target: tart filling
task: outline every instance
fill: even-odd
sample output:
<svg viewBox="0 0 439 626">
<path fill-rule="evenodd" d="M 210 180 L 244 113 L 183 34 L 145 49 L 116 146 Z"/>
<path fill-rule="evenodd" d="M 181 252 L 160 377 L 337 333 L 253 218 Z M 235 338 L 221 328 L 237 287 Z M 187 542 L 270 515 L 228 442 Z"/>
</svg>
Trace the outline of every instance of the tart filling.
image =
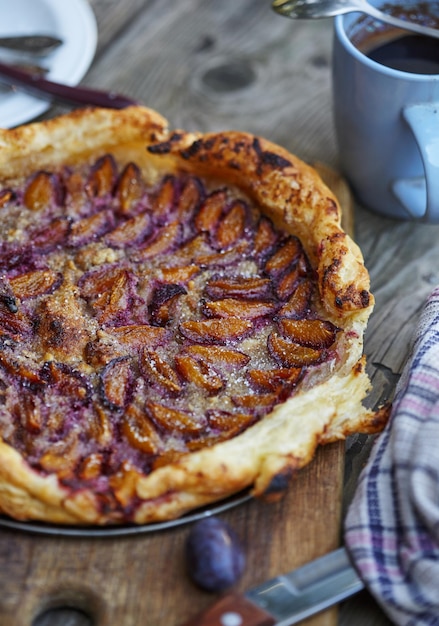
<svg viewBox="0 0 439 626">
<path fill-rule="evenodd" d="M 372 298 L 366 289 L 359 289 L 360 306 L 334 283 L 335 261 L 319 273 L 318 248 L 305 244 L 306 231 L 284 226 L 232 177 L 209 176 L 205 170 L 205 145 L 181 145 L 181 133 L 149 147 L 150 159 L 166 159 L 178 149 L 182 166 L 160 169 L 152 176 L 144 164 L 146 148 L 121 159 L 117 149 L 100 145 L 85 157 L 40 164 L 21 176 L 9 177 L 0 190 L 1 232 L 0 265 L 0 458 L 21 468 L 12 479 L 5 468 L 0 489 L 0 508 L 16 517 L 61 521 L 102 523 L 164 519 L 257 482 L 261 457 L 246 456 L 248 445 L 263 448 L 259 440 L 286 421 L 285 406 L 296 412 L 289 420 L 305 433 L 306 451 L 283 450 L 281 445 L 261 454 L 268 459 L 278 451 L 278 460 L 263 478 L 257 491 L 278 491 L 274 480 L 309 461 L 317 444 L 349 434 L 346 415 L 351 409 L 340 385 L 335 404 L 347 403 L 338 426 L 332 411 L 318 409 L 327 394 L 323 384 L 335 377 L 351 381 L 362 398 L 368 385 L 361 356 L 362 328 L 354 314 L 371 309 Z M 381 428 L 383 420 L 369 414 L 353 425 L 369 432 Z M 317 426 L 307 427 L 303 422 L 313 403 L 318 413 Z M 288 166 L 272 153 L 269 168 L 281 170 Z M 245 438 L 243 458 L 232 447 Z M 335 296 L 327 304 L 322 294 L 325 288 Z M 26 480 L 33 505 L 26 507 Z M 184 167 L 193 157 L 200 167 Z M 277 413 L 282 416 L 280 423 L 269 421 Z M 317 388 L 322 396 L 317 403 L 313 398 Z M 285 429 L 285 437 L 301 438 Z M 228 168 L 239 172 L 239 161 Z M 134 109 L 134 117 L 145 114 Z"/>
</svg>

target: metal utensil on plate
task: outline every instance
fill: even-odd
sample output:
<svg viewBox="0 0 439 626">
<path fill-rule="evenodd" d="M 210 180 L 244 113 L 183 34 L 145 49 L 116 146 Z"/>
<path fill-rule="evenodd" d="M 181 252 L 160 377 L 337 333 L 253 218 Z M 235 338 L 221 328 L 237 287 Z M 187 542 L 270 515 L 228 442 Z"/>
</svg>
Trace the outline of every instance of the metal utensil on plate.
<svg viewBox="0 0 439 626">
<path fill-rule="evenodd" d="M 274 0 L 272 7 L 276 12 L 286 17 L 302 19 L 333 17 L 337 15 L 352 12 L 361 12 L 395 27 L 414 32 L 418 34 L 432 37 L 439 38 L 439 29 L 434 28 L 422 25 L 418 23 L 399 18 L 384 12 L 371 5 L 367 0 Z"/>
<path fill-rule="evenodd" d="M 0 37 L 0 47 L 18 52 L 22 52 L 40 56 L 45 56 L 60 46 L 64 42 L 60 39 L 53 36 L 42 34 L 35 34 L 29 35 L 6 36 Z"/>
</svg>

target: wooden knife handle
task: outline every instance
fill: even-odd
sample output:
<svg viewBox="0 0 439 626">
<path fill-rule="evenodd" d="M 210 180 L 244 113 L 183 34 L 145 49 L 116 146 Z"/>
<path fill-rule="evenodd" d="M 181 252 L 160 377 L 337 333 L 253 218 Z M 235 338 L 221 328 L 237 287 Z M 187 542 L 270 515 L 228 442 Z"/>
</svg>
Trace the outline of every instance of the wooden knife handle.
<svg viewBox="0 0 439 626">
<path fill-rule="evenodd" d="M 236 593 L 231 593 L 224 596 L 210 606 L 209 608 L 183 624 L 181 626 L 274 626 L 276 622 L 272 615 L 271 615 L 248 600 L 243 595 Z"/>
<path fill-rule="evenodd" d="M 6 77 L 11 84 L 18 86 L 35 95 L 49 97 L 68 104 L 84 106 L 95 106 L 118 109 L 139 104 L 137 101 L 120 94 L 110 91 L 102 91 L 79 86 L 71 86 L 47 80 L 39 76 L 5 64 L 0 63 L 0 77 Z"/>
</svg>

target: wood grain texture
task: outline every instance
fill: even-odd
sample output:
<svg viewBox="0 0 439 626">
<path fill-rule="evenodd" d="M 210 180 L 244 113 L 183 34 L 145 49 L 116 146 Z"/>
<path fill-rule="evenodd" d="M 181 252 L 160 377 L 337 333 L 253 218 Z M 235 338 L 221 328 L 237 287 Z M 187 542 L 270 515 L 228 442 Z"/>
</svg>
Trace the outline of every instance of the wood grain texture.
<svg viewBox="0 0 439 626">
<path fill-rule="evenodd" d="M 205 131 L 235 128 L 265 136 L 310 162 L 320 162 L 337 170 L 337 150 L 332 114 L 331 73 L 332 20 L 293 22 L 272 13 L 269 0 L 180 0 L 91 0 L 99 25 L 99 42 L 95 60 L 83 82 L 91 87 L 110 89 L 125 93 L 162 112 L 174 127 Z M 28 626 L 45 607 L 69 605 L 84 610 L 85 614 L 61 609 L 37 620 L 37 626 L 137 625 L 176 626 L 210 603 L 212 596 L 197 590 L 190 583 L 184 570 L 182 551 L 188 528 L 182 527 L 176 530 L 127 538 L 97 540 L 52 538 L 4 530 L 0 531 L 0 625 L 5 626 Z M 355 203 L 355 238 L 363 251 L 371 276 L 376 306 L 367 331 L 365 348 L 374 389 L 369 401 L 371 405 L 391 397 L 397 379 L 407 357 L 413 330 L 426 296 L 439 281 L 439 227 L 392 221 L 374 214 Z M 341 532 L 343 443 L 320 449 L 313 463 L 297 476 L 284 501 L 273 505 L 253 501 L 223 515 L 247 544 L 248 564 L 239 591 L 298 565 L 337 546 Z M 311 626 L 388 626 L 389 621 L 366 591 L 344 603 L 338 615 L 333 610 L 305 622 Z M 359 472 L 366 461 L 373 439 L 358 435 L 347 442 L 343 510 L 349 505 Z M 54 116 L 66 109 L 55 105 L 44 117 Z"/>
</svg>

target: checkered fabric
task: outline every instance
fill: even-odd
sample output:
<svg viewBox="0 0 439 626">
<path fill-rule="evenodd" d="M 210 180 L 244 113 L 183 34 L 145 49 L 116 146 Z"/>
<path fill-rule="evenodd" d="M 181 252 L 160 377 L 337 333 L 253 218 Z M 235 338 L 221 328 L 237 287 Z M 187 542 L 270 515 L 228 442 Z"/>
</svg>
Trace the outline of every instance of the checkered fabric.
<svg viewBox="0 0 439 626">
<path fill-rule="evenodd" d="M 398 386 L 390 420 L 384 431 L 376 440 L 369 460 L 359 479 L 359 484 L 345 522 L 345 539 L 347 548 L 365 584 L 393 622 L 405 626 L 439 626 L 439 286 L 427 300 L 417 328 L 412 352 Z"/>
</svg>

